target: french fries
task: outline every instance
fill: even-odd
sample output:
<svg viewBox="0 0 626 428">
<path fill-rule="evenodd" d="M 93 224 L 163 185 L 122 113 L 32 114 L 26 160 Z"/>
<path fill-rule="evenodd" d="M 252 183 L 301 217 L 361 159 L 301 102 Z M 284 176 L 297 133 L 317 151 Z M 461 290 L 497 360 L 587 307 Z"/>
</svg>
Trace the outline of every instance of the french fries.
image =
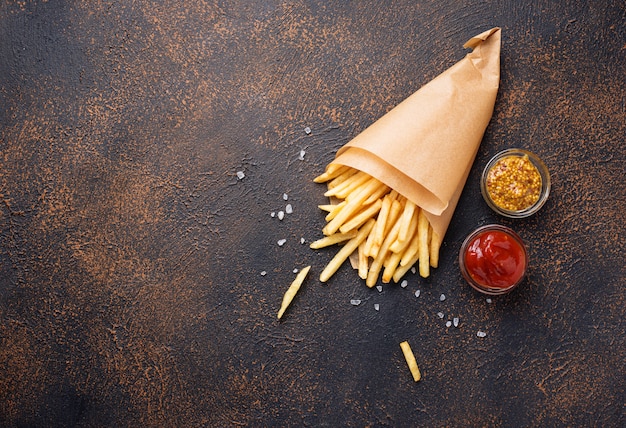
<svg viewBox="0 0 626 428">
<path fill-rule="evenodd" d="M 293 299 L 297 293 L 305 279 L 311 267 L 312 266 L 307 266 L 298 272 L 296 277 L 290 286 L 285 293 L 282 300 L 280 308 L 278 312 L 277 317 L 280 321 L 284 313 L 291 303 Z"/>
<path fill-rule="evenodd" d="M 357 254 L 357 267 L 359 277 L 363 279 L 368 287 L 373 287 L 380 279 L 384 284 L 392 281 L 397 283 L 417 262 L 420 276 L 429 277 L 431 268 L 438 267 L 440 240 L 430 224 L 423 210 L 413 202 L 370 175 L 353 168 L 331 163 L 327 167 L 324 173 L 314 178 L 314 182 L 327 184 L 328 190 L 325 195 L 334 199 L 334 205 L 319 205 L 320 209 L 326 212 L 326 224 L 322 231 L 324 237 L 314 242 L 310 246 L 315 249 L 337 244 L 342 247 L 321 273 L 320 280 L 325 283 L 353 253 Z"/>
<path fill-rule="evenodd" d="M 418 382 L 421 378 L 421 373 L 417 364 L 416 359 L 408 342 L 409 341 L 404 341 L 399 344 L 402 351 L 410 371 L 412 375 L 415 382 Z"/>
</svg>

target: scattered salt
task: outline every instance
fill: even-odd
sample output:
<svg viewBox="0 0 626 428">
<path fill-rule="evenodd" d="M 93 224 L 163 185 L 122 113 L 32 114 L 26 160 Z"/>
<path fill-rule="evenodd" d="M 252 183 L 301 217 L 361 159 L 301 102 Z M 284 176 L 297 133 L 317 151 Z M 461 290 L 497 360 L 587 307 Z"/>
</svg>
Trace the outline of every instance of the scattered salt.
<svg viewBox="0 0 626 428">
<path fill-rule="evenodd" d="M 295 274 L 298 273 L 298 269 L 296 268 L 294 269 L 293 270 L 294 275 Z"/>
<path fill-rule="evenodd" d="M 383 291 L 383 287 L 381 285 L 379 285 L 377 286 L 376 287 L 379 292 L 381 292 Z"/>
<path fill-rule="evenodd" d="M 492 304 L 492 299 L 490 298 L 486 298 L 486 302 L 490 304 L 491 302 Z"/>
<path fill-rule="evenodd" d="M 288 200 L 288 194 L 284 193 L 283 196 L 283 200 L 286 200 L 284 201 Z"/>
<path fill-rule="evenodd" d="M 379 311 L 379 304 L 374 304 L 374 309 L 377 311 Z"/>
<path fill-rule="evenodd" d="M 358 306 L 361 302 L 361 300 L 357 299 L 354 299 L 350 300 L 350 303 L 355 306 Z"/>
<path fill-rule="evenodd" d="M 280 246 L 282 246 L 286 243 L 286 239 L 282 239 L 278 241 L 277 240 L 277 244 Z"/>
<path fill-rule="evenodd" d="M 305 240 L 302 236 L 300 239 L 300 243 L 303 244 L 305 243 Z"/>
<path fill-rule="evenodd" d="M 408 281 L 407 280 L 403 280 L 401 283 L 401 287 L 404 288 L 406 288 L 408 284 Z"/>
<path fill-rule="evenodd" d="M 454 327 L 458 327 L 459 323 L 459 319 L 460 318 L 457 317 L 453 318 L 453 323 Z"/>
<path fill-rule="evenodd" d="M 285 210 L 286 213 L 288 214 L 292 214 L 293 212 L 293 208 L 291 204 L 287 204 Z"/>
<path fill-rule="evenodd" d="M 266 271 L 262 271 L 261 274 L 261 276 L 264 276 L 268 273 Z"/>
<path fill-rule="evenodd" d="M 307 135 L 311 133 L 311 128 L 307 126 L 307 127 L 304 128 L 304 131 Z"/>
<path fill-rule="evenodd" d="M 443 319 L 445 315 L 444 314 L 443 312 L 438 312 L 437 315 L 439 318 Z"/>
<path fill-rule="evenodd" d="M 302 161 L 303 159 L 304 161 L 304 157 L 306 153 L 305 150 L 301 150 L 299 156 L 299 158 L 298 159 Z"/>
<path fill-rule="evenodd" d="M 480 338 L 486 337 L 487 333 L 482 331 L 479 331 L 475 334 L 479 337 L 482 337 Z"/>
<path fill-rule="evenodd" d="M 451 327 L 452 323 L 451 321 L 447 321 L 446 323 L 446 327 L 449 327 L 447 328 Z"/>
<path fill-rule="evenodd" d="M 278 218 L 279 220 L 283 220 L 285 213 L 283 211 L 279 211 L 278 214 Z"/>
<path fill-rule="evenodd" d="M 241 179 L 245 178 L 245 175 L 243 171 L 237 171 L 236 176 L 237 174 L 238 179 L 243 180 Z"/>
<path fill-rule="evenodd" d="M 444 301 L 446 298 L 445 294 L 441 294 L 440 297 L 440 301 Z"/>
<path fill-rule="evenodd" d="M 272 219 L 273 218 L 277 215 L 276 214 L 273 210 L 270 215 L 271 215 Z"/>
<path fill-rule="evenodd" d="M 418 297 L 419 297 L 421 292 L 419 289 L 415 291 L 415 296 Z"/>
<path fill-rule="evenodd" d="M 412 267 L 411 270 L 412 273 L 415 274 L 417 272 L 415 267 Z"/>
</svg>

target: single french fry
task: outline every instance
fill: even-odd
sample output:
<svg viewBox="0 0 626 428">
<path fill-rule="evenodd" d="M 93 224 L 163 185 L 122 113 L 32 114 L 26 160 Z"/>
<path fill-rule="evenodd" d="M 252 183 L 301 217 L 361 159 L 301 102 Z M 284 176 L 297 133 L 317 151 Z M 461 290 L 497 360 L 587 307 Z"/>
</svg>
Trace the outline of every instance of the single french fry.
<svg viewBox="0 0 626 428">
<path fill-rule="evenodd" d="M 401 266 L 404 266 L 408 264 L 410 260 L 415 259 L 412 263 L 415 263 L 419 257 L 419 237 L 420 231 L 419 226 L 410 241 L 409 244 L 405 250 L 403 256 L 401 260 Z M 419 212 L 421 212 L 421 209 L 416 210 L 418 217 L 418 227 L 419 225 Z"/>
<path fill-rule="evenodd" d="M 428 220 L 425 215 L 423 210 L 420 210 L 419 221 L 418 219 L 419 247 L 418 251 L 419 255 L 419 270 L 420 276 L 425 278 L 429 276 L 430 271 L 429 260 L 429 245 L 428 239 L 429 235 L 428 231 L 430 226 Z"/>
<path fill-rule="evenodd" d="M 284 313 L 291 303 L 296 294 L 300 288 L 309 271 L 312 266 L 307 266 L 300 271 L 290 286 L 285 293 L 282 300 L 281 306 L 279 310 L 277 316 L 280 320 Z"/>
<path fill-rule="evenodd" d="M 372 178 L 361 187 L 359 191 L 350 195 L 350 196 L 355 195 L 352 199 L 346 199 L 347 203 L 337 214 L 322 230 L 325 235 L 330 235 L 336 232 L 353 213 L 360 209 L 362 203 L 371 193 L 375 189 L 381 184 L 378 180 Z"/>
<path fill-rule="evenodd" d="M 333 209 L 325 216 L 325 220 L 328 222 L 332 220 L 343 208 L 347 203 L 346 201 L 343 201 L 333 206 Z"/>
<path fill-rule="evenodd" d="M 418 220 L 419 216 L 418 215 L 419 209 L 413 209 L 411 217 L 409 220 L 409 225 L 407 231 L 407 236 L 404 240 L 400 240 L 400 233 L 405 222 L 406 218 L 403 216 L 400 230 L 398 234 L 398 237 L 395 242 L 391 245 L 390 250 L 396 253 L 402 253 L 409 245 L 417 230 Z"/>
<path fill-rule="evenodd" d="M 385 268 L 383 271 L 382 277 L 381 279 L 383 283 L 389 283 L 393 278 L 393 276 L 399 265 L 401 258 L 401 254 L 392 252 L 389 252 L 386 261 L 384 264 Z"/>
<path fill-rule="evenodd" d="M 376 256 L 372 262 L 370 267 L 366 281 L 366 285 L 371 288 L 376 284 L 379 275 L 388 252 L 389 252 L 389 247 L 397 237 L 400 225 L 400 221 L 396 221 L 395 223 L 385 238 Z"/>
<path fill-rule="evenodd" d="M 319 183 L 323 183 L 331 180 L 339 176 L 350 169 L 350 167 L 343 165 L 330 163 L 327 167 L 325 172 L 319 175 L 313 179 L 314 182 Z"/>
<path fill-rule="evenodd" d="M 382 238 L 384 234 L 385 225 L 392 205 L 393 200 L 388 193 L 383 199 L 380 211 L 377 218 L 377 222 L 373 230 L 373 235 L 372 244 L 375 242 L 382 243 Z M 371 249 L 371 244 L 369 246 Z M 380 236 L 380 242 L 379 238 Z"/>
<path fill-rule="evenodd" d="M 377 200 L 379 199 L 389 192 L 390 188 L 382 183 L 381 182 L 381 186 L 368 197 L 363 203 L 363 205 L 369 205 L 373 203 Z"/>
<path fill-rule="evenodd" d="M 328 190 L 323 195 L 329 197 L 331 196 L 335 196 L 340 199 L 345 199 L 347 195 L 353 191 L 371 178 L 368 174 L 360 171 L 349 177 L 344 181 L 338 185 Z"/>
<path fill-rule="evenodd" d="M 347 242 L 341 248 L 320 274 L 320 282 L 327 282 L 330 277 L 334 274 L 343 263 L 358 247 L 365 239 L 373 226 L 375 220 L 371 219 L 363 226 L 359 230 L 356 236 Z"/>
<path fill-rule="evenodd" d="M 322 248 L 343 242 L 347 241 L 355 237 L 357 233 L 357 230 L 353 230 L 346 233 L 336 233 L 332 235 L 326 236 L 311 243 L 310 248 L 314 249 L 318 249 Z"/>
<path fill-rule="evenodd" d="M 391 229 L 396 222 L 402 211 L 402 206 L 401 202 L 396 199 L 392 201 L 390 211 L 386 219 L 382 230 L 377 230 L 377 234 L 376 238 L 375 243 L 382 244 L 385 238 L 386 234 L 388 234 Z"/>
<path fill-rule="evenodd" d="M 367 241 L 363 241 L 358 247 L 358 274 L 361 279 L 366 279 L 369 266 L 369 257 L 365 254 L 364 249 L 366 242 Z"/>
<path fill-rule="evenodd" d="M 324 204 L 322 205 L 318 205 L 318 208 L 323 211 L 327 212 L 331 212 L 336 206 L 337 205 L 329 204 Z"/>
<path fill-rule="evenodd" d="M 416 251 L 411 259 L 410 259 L 403 265 L 401 261 L 401 263 L 394 273 L 393 278 L 393 282 L 398 283 L 402 278 L 413 266 L 418 260 L 419 257 L 417 251 Z"/>
<path fill-rule="evenodd" d="M 371 218 L 375 218 L 376 214 L 379 212 L 382 202 L 379 198 L 375 203 L 367 207 L 362 211 L 358 213 L 353 217 L 349 220 L 344 223 L 339 229 L 340 232 L 345 233 L 358 228 Z"/>
<path fill-rule="evenodd" d="M 335 187 L 339 185 L 352 176 L 358 172 L 358 170 L 352 168 L 348 168 L 343 172 L 339 175 L 331 180 L 327 183 L 327 188 L 330 189 Z"/>
<path fill-rule="evenodd" d="M 440 246 L 440 239 L 438 235 L 431 226 L 430 228 L 431 232 L 430 251 L 429 250 L 430 256 L 430 266 L 434 268 L 438 267 L 439 256 Z"/>
<path fill-rule="evenodd" d="M 409 238 L 409 229 L 414 212 L 415 212 L 416 204 L 411 201 L 407 199 L 404 208 L 402 215 L 402 221 L 398 236 L 398 241 L 403 242 L 407 241 Z"/>
<path fill-rule="evenodd" d="M 421 373 L 417 364 L 416 359 L 412 350 L 407 340 L 400 343 L 401 349 L 410 371 L 415 382 L 418 382 L 421 378 Z"/>
</svg>

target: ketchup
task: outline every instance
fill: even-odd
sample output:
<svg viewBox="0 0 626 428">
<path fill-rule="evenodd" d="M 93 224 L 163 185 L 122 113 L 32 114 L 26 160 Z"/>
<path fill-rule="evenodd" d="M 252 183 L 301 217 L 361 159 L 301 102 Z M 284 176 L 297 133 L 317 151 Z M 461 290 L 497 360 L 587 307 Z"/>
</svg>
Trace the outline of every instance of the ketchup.
<svg viewBox="0 0 626 428">
<path fill-rule="evenodd" d="M 488 229 L 477 234 L 467 245 L 464 256 L 465 267 L 471 279 L 479 285 L 484 287 L 504 289 L 517 284 L 524 275 L 527 261 L 525 249 L 520 241 L 510 234 L 502 230 Z"/>
</svg>

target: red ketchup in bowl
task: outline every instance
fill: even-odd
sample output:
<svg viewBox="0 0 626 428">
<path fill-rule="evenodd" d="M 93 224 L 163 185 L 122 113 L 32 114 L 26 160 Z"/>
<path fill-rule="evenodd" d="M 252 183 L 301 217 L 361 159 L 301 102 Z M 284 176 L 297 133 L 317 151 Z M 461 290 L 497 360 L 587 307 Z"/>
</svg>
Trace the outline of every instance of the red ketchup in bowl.
<svg viewBox="0 0 626 428">
<path fill-rule="evenodd" d="M 461 248 L 459 259 L 462 274 L 471 286 L 480 291 L 487 294 L 503 294 L 510 291 L 518 285 L 524 277 L 528 260 L 526 249 L 520 237 L 511 229 L 498 225 L 490 225 L 479 228 L 467 237 Z"/>
</svg>

